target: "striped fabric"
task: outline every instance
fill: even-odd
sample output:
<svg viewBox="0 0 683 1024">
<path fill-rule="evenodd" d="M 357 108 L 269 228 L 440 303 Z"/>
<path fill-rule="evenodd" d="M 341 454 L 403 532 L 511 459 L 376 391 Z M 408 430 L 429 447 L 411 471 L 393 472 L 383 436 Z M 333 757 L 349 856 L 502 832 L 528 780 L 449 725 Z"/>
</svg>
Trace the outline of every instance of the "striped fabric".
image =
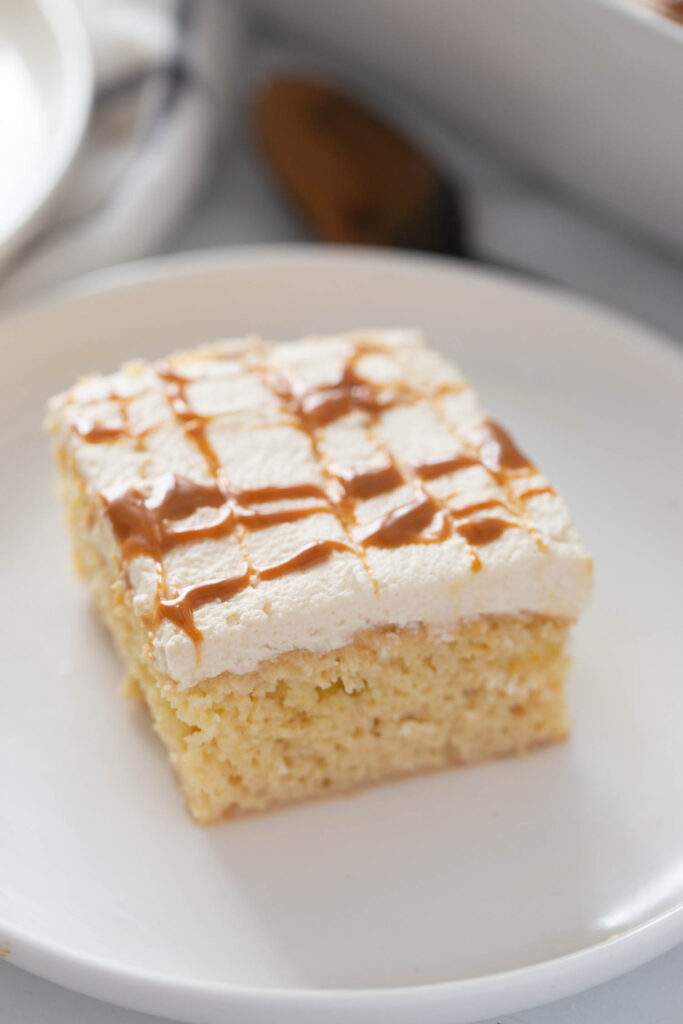
<svg viewBox="0 0 683 1024">
<path fill-rule="evenodd" d="M 18 254 L 0 282 L 0 302 L 4 307 L 78 274 L 155 251 L 185 211 L 205 174 L 211 149 L 229 123 L 232 77 L 235 67 L 233 12 L 226 0 L 80 0 L 91 39 L 96 73 L 96 92 L 90 124 L 82 150 L 46 225 Z"/>
</svg>

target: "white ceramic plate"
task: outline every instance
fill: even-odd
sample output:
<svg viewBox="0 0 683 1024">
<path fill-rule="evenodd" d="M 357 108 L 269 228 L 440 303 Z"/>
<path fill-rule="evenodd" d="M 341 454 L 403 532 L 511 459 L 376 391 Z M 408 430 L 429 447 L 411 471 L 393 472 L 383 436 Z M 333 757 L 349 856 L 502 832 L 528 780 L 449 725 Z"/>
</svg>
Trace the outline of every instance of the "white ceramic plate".
<svg viewBox="0 0 683 1024">
<path fill-rule="evenodd" d="M 456 1024 L 556 998 L 626 970 L 683 939 L 683 781 L 680 747 L 683 724 L 683 648 L 681 634 L 683 358 L 679 352 L 638 327 L 549 291 L 437 260 L 303 248 L 250 250 L 142 265 L 92 282 L 68 298 L 0 326 L 3 494 L 0 528 L 3 676 L 0 701 L 0 940 L 16 963 L 63 984 L 132 1007 L 195 1022 L 372 1022 Z M 390 784 L 354 795 L 203 829 L 191 824 L 145 716 L 118 695 L 120 667 L 70 568 L 64 530 L 52 493 L 47 445 L 40 428 L 43 401 L 85 370 L 112 368 L 133 355 L 157 356 L 178 345 L 256 329 L 275 337 L 366 324 L 421 324 L 440 347 L 456 355 L 488 401 L 566 494 L 597 562 L 595 600 L 576 633 L 570 692 L 574 731 L 568 744 L 513 760 Z"/>
<path fill-rule="evenodd" d="M 41 216 L 53 198 L 75 155 L 85 129 L 92 95 L 93 74 L 89 46 L 74 0 L 3 0 L 0 4 L 0 202 L 0 267 L 12 253 L 39 225 Z"/>
</svg>

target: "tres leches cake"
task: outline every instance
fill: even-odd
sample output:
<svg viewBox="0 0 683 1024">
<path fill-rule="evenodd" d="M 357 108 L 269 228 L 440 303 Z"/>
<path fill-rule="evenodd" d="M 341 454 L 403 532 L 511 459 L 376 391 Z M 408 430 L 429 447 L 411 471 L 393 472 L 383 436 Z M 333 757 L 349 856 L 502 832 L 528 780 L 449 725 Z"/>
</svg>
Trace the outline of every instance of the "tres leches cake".
<svg viewBox="0 0 683 1024">
<path fill-rule="evenodd" d="M 590 591 L 591 560 L 579 541 L 564 502 L 499 424 L 487 417 L 461 373 L 410 330 L 365 331 L 272 344 L 251 336 L 173 355 L 160 364 L 132 363 L 110 376 L 90 376 L 50 402 L 49 418 L 78 567 L 123 657 L 130 684 L 144 696 L 195 819 L 208 823 L 228 812 L 306 798 L 405 773 L 515 753 L 566 736 L 565 640 Z"/>
</svg>

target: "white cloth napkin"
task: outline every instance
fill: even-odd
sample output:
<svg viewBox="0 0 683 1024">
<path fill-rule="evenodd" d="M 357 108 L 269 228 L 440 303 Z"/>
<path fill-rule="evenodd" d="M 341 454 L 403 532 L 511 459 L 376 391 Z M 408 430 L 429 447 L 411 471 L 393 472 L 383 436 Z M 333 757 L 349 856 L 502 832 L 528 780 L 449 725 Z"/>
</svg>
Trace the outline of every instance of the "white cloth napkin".
<svg viewBox="0 0 683 1024">
<path fill-rule="evenodd" d="M 93 109 L 84 144 L 45 225 L 16 256 L 0 280 L 0 305 L 6 307 L 81 273 L 154 252 L 185 211 L 204 176 L 214 141 L 229 125 L 237 52 L 233 10 L 226 0 L 80 0 L 93 51 L 96 82 Z"/>
</svg>

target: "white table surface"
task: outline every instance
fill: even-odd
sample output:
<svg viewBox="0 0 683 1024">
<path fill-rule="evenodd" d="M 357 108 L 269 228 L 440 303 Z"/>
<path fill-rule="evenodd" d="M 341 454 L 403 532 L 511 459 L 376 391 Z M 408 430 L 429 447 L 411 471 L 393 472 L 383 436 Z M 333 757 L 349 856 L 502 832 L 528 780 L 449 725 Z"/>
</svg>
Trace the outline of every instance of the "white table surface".
<svg viewBox="0 0 683 1024">
<path fill-rule="evenodd" d="M 220 169 L 208 183 L 199 203 L 169 245 L 169 250 L 185 250 L 224 245 L 304 239 L 306 235 L 299 222 L 273 189 L 262 167 L 254 158 L 248 140 L 242 139 L 230 147 L 230 155 L 219 163 Z M 496 1019 L 496 1024 L 679 1024 L 683 1018 L 683 945 L 669 953 L 621 978 L 579 995 L 550 1005 Z M 160 1019 L 115 1007 L 72 992 L 32 976 L 5 960 L 0 962 L 0 1024 L 143 1024 Z"/>
</svg>

